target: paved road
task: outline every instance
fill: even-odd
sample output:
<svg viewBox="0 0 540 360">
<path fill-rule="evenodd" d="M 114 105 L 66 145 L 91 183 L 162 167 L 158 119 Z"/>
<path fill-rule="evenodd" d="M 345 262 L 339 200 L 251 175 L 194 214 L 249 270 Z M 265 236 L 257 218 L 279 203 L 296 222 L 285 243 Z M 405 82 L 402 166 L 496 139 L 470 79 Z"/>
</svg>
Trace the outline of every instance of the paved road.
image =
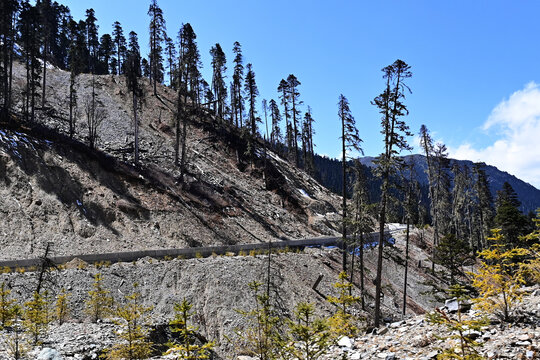
<svg viewBox="0 0 540 360">
<path fill-rule="evenodd" d="M 318 237 L 299 240 L 286 240 L 268 243 L 242 244 L 238 245 L 201 247 L 174 249 L 144 250 L 138 251 L 75 255 L 55 257 L 49 258 L 55 265 L 64 264 L 76 258 L 80 259 L 88 263 L 105 262 L 115 263 L 118 262 L 131 262 L 146 257 L 150 257 L 160 259 L 167 257 L 175 258 L 180 256 L 184 258 L 207 257 L 214 254 L 221 255 L 228 253 L 232 253 L 237 254 L 242 251 L 249 252 L 252 250 L 264 250 L 270 247 L 273 249 L 292 248 L 292 249 L 310 247 L 328 247 L 332 246 L 341 247 L 342 243 L 341 237 Z M 40 265 L 43 259 L 36 258 L 28 259 L 10 260 L 0 261 L 0 268 L 8 267 L 12 269 L 18 268 L 27 268 Z M 366 244 L 374 244 L 378 239 L 378 232 L 368 234 L 364 240 Z M 386 237 L 390 237 L 391 231 L 388 231 Z"/>
</svg>

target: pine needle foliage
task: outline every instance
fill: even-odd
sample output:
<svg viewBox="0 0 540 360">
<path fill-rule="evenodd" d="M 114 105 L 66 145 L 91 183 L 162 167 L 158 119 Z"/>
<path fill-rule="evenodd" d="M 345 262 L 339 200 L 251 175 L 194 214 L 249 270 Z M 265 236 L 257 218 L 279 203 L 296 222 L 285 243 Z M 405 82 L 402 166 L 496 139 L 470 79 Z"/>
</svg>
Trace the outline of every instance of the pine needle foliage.
<svg viewBox="0 0 540 360">
<path fill-rule="evenodd" d="M 10 298 L 11 290 L 7 289 L 4 281 L 0 286 L 0 329 L 11 325 L 13 320 L 15 316 L 15 300 Z"/>
<path fill-rule="evenodd" d="M 49 306 L 44 295 L 42 295 L 36 291 L 33 295 L 32 300 L 25 303 L 24 318 L 23 325 L 30 336 L 34 345 L 39 344 L 41 339 L 46 335 L 50 319 L 49 318 L 47 308 Z"/>
<path fill-rule="evenodd" d="M 264 283 L 255 281 L 248 284 L 255 298 L 255 307 L 251 310 L 247 311 L 243 310 L 236 311 L 245 318 L 247 326 L 243 329 L 237 330 L 237 334 L 243 341 L 249 354 L 261 360 L 267 360 L 276 358 L 276 353 L 279 349 L 280 340 L 279 329 L 279 319 L 274 313 L 268 294 L 261 289 Z"/>
<path fill-rule="evenodd" d="M 138 284 L 135 282 L 133 292 L 126 296 L 126 304 L 118 307 L 114 310 L 113 314 L 115 318 L 113 322 L 122 328 L 114 333 L 120 341 L 107 351 L 106 359 L 111 360 L 117 360 L 122 359 L 129 360 L 148 359 L 152 352 L 152 343 L 147 339 L 148 331 L 146 324 L 145 326 L 147 313 L 151 311 L 152 307 L 147 307 L 141 304 L 141 295 L 137 290 Z"/>
<path fill-rule="evenodd" d="M 433 312 L 426 315 L 427 319 L 430 323 L 439 325 L 445 327 L 449 335 L 440 338 L 447 344 L 457 342 L 457 346 L 446 348 L 437 356 L 437 359 L 472 360 L 479 360 L 484 358 L 476 350 L 483 345 L 473 339 L 472 333 L 481 331 L 483 327 L 489 325 L 489 320 L 484 317 L 477 319 L 466 319 L 461 312 L 461 304 L 470 298 L 466 296 L 466 291 L 464 287 L 460 285 L 453 285 L 449 290 L 449 294 L 457 299 L 458 305 L 458 311 L 455 319 L 442 310 L 438 308 Z"/>
<path fill-rule="evenodd" d="M 62 325 L 66 320 L 69 315 L 69 298 L 70 294 L 66 292 L 66 291 L 63 287 L 60 292 L 57 296 L 56 303 L 55 307 L 56 317 L 59 323 L 59 325 Z"/>
<path fill-rule="evenodd" d="M 94 277 L 93 290 L 89 291 L 89 297 L 86 301 L 86 312 L 90 315 L 93 322 L 97 322 L 110 314 L 113 303 L 113 299 L 110 295 L 110 291 L 109 291 L 103 287 L 103 278 L 101 273 L 97 273 Z"/>
<path fill-rule="evenodd" d="M 342 271 L 339 275 L 339 280 L 334 285 L 338 292 L 338 296 L 329 296 L 327 301 L 337 306 L 337 311 L 333 316 L 329 318 L 329 324 L 332 331 L 336 336 L 347 336 L 352 337 L 358 334 L 359 329 L 356 325 L 357 320 L 350 312 L 351 305 L 352 306 L 360 301 L 360 297 L 351 295 L 353 286 L 348 277 L 346 272 Z"/>
<path fill-rule="evenodd" d="M 475 300 L 478 308 L 485 311 L 495 314 L 505 321 L 510 321 L 512 309 L 521 301 L 523 294 L 517 290 L 525 283 L 524 274 L 520 265 L 523 258 L 530 254 L 529 250 L 522 248 L 507 248 L 501 229 L 493 229 L 491 237 L 488 237 L 489 247 L 478 254 L 482 261 L 478 273 L 473 274 L 473 286 L 479 291 L 479 297 Z"/>
<path fill-rule="evenodd" d="M 318 359 L 326 354 L 332 344 L 333 337 L 329 325 L 328 320 L 315 317 L 315 309 L 313 304 L 302 302 L 296 306 L 294 313 L 294 320 L 289 321 L 289 327 L 288 338 L 283 347 L 285 359 L 314 360 Z"/>
<path fill-rule="evenodd" d="M 167 344 L 169 348 L 165 355 L 173 354 L 176 359 L 196 360 L 201 359 L 209 359 L 211 354 L 214 343 L 210 342 L 203 344 L 196 344 L 196 334 L 199 328 L 188 323 L 195 313 L 191 310 L 193 306 L 189 301 L 184 298 L 182 302 L 174 305 L 175 316 L 169 323 L 171 331 L 179 335 L 180 341 Z"/>
</svg>

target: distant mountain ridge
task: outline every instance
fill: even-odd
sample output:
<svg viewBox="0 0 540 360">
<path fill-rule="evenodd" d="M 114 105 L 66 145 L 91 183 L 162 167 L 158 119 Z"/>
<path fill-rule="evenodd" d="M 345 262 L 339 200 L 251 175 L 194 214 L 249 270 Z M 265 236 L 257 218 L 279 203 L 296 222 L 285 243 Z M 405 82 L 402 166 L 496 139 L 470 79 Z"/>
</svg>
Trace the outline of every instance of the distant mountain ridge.
<svg viewBox="0 0 540 360">
<path fill-rule="evenodd" d="M 517 193 L 521 204 L 520 210 L 525 214 L 540 208 L 540 190 L 536 188 L 532 185 L 504 171 L 499 170 L 497 167 L 486 164 L 483 168 L 487 174 L 491 192 L 495 200 L 497 191 L 501 189 L 504 182 L 508 182 Z M 341 172 L 341 161 L 325 157 L 317 156 L 316 161 L 318 172 L 317 177 L 320 182 L 331 190 L 341 194 L 342 185 Z M 427 169 L 427 163 L 424 155 L 416 154 L 402 157 L 407 164 L 413 162 L 415 165 L 415 171 L 420 184 L 427 188 L 428 180 L 426 169 Z M 378 187 L 377 180 L 371 171 L 374 167 L 373 161 L 375 157 L 368 156 L 359 158 L 362 165 L 369 170 L 368 177 L 372 198 L 378 198 Z M 450 159 L 450 169 L 456 162 L 462 166 L 466 166 L 472 171 L 474 162 L 467 160 L 462 160 Z"/>
</svg>

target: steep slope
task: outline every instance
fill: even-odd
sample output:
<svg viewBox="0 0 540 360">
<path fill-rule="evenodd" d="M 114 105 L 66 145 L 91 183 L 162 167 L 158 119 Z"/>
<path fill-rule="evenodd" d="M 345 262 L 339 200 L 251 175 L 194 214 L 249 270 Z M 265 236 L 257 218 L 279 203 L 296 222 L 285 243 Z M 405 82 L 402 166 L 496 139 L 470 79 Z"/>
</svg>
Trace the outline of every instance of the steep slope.
<svg viewBox="0 0 540 360">
<path fill-rule="evenodd" d="M 3 249 L 0 259 L 40 256 L 46 242 L 53 242 L 54 253 L 58 255 L 79 253 L 240 243 L 336 234 L 339 199 L 303 172 L 292 167 L 274 154 L 269 153 L 265 168 L 262 153 L 253 165 L 237 161 L 237 151 L 243 145 L 239 136 L 225 124 L 218 123 L 206 110 L 191 119 L 188 134 L 188 173 L 184 184 L 178 181 L 178 167 L 174 165 L 174 92 L 165 87 L 160 87 L 158 96 L 147 95 L 140 107 L 141 167 L 132 166 L 133 141 L 130 98 L 127 94 L 124 78 L 116 76 L 95 76 L 96 101 L 106 116 L 99 131 L 98 151 L 89 150 L 85 145 L 87 128 L 83 111 L 91 93 L 92 77 L 86 74 L 80 75 L 77 82 L 79 105 L 76 138 L 72 141 L 63 136 L 68 128 L 67 94 L 70 74 L 53 68 L 48 73 L 48 95 L 46 108 L 38 110 L 36 123 L 6 128 L 0 132 L 0 229 L 0 245 Z M 13 69 L 16 77 L 14 94 L 23 92 L 23 67 L 18 65 Z M 22 107 L 22 97 L 16 97 L 16 110 Z M 151 94 L 149 84 L 145 83 L 146 94 Z"/>
</svg>

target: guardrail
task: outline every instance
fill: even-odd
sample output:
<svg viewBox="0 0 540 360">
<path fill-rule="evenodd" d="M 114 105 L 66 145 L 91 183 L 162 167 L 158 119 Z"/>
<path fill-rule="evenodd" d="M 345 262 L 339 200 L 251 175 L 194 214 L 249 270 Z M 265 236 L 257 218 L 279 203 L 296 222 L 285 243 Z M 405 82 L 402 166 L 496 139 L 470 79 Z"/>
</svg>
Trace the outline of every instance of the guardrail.
<svg viewBox="0 0 540 360">
<path fill-rule="evenodd" d="M 325 247 L 334 246 L 342 248 L 343 244 L 341 237 L 319 237 L 299 240 L 288 240 L 264 243 L 231 245 L 170 249 L 142 250 L 138 251 L 103 253 L 75 255 L 53 257 L 47 258 L 53 263 L 57 265 L 64 264 L 77 258 L 88 263 L 105 262 L 113 263 L 120 262 L 131 262 L 145 257 L 149 257 L 157 259 L 180 257 L 184 258 L 207 257 L 214 255 L 224 255 L 228 253 L 232 253 L 237 254 L 243 251 L 248 252 L 254 250 L 283 249 L 288 247 L 292 249 L 310 247 Z M 9 260 L 0 261 L 0 267 L 3 268 L 9 267 L 10 269 L 35 267 L 41 265 L 43 261 L 40 257 L 31 259 Z M 378 233 L 371 233 L 364 235 L 364 241 L 366 244 L 378 241 Z M 347 249 L 353 249 L 353 245 L 349 244 Z M 389 237 L 390 232 L 385 232 L 386 237 Z"/>
</svg>

